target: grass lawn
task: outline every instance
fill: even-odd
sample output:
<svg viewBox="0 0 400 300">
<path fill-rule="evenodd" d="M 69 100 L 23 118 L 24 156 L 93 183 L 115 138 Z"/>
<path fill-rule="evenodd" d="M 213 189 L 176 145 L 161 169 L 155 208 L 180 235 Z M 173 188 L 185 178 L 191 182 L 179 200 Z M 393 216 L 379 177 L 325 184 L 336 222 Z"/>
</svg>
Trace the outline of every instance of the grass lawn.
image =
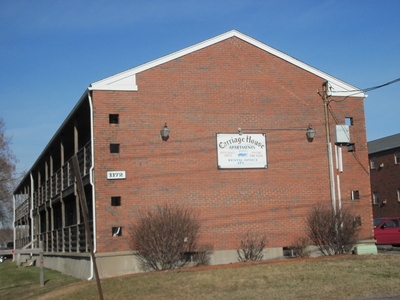
<svg viewBox="0 0 400 300">
<path fill-rule="evenodd" d="M 240 263 L 222 266 L 201 267 L 170 271 L 151 272 L 101 280 L 104 299 L 269 299 L 363 299 L 368 298 L 400 295 L 400 256 L 393 254 L 379 254 L 375 255 L 346 256 L 303 259 L 290 259 L 278 261 L 254 263 Z M 84 281 L 75 279 L 45 268 L 45 287 L 39 287 L 39 268 L 17 268 L 13 262 L 8 261 L 0 265 L 0 299 L 99 299 L 96 281 Z"/>
</svg>

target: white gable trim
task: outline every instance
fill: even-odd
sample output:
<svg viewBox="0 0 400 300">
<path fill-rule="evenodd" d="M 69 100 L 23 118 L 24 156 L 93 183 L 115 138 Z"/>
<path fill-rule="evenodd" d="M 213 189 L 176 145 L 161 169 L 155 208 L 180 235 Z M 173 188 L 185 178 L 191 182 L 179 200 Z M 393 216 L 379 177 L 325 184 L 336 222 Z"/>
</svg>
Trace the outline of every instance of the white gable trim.
<svg viewBox="0 0 400 300">
<path fill-rule="evenodd" d="M 91 90 L 110 90 L 133 91 L 137 91 L 138 87 L 136 83 L 136 74 L 162 64 L 191 53 L 232 37 L 237 37 L 265 51 L 305 70 L 320 77 L 329 82 L 330 89 L 329 93 L 334 96 L 350 96 L 363 98 L 367 96 L 359 89 L 344 82 L 330 75 L 308 65 L 288 55 L 269 46 L 254 39 L 235 30 L 233 30 L 192 46 L 183 49 L 168 55 L 149 62 L 129 70 L 117 74 L 91 84 L 89 88 Z"/>
</svg>

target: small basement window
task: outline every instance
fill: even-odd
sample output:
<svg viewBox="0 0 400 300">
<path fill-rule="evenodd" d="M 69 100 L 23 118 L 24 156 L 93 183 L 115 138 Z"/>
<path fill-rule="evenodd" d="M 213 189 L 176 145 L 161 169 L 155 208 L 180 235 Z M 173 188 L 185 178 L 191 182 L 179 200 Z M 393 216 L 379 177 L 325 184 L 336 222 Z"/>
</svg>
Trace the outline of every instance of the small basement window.
<svg viewBox="0 0 400 300">
<path fill-rule="evenodd" d="M 119 153 L 120 151 L 120 144 L 110 144 L 110 153 Z"/>
<path fill-rule="evenodd" d="M 111 206 L 121 206 L 121 196 L 112 196 L 111 199 Z"/>
<path fill-rule="evenodd" d="M 122 236 L 122 227 L 112 227 L 112 235 L 113 237 Z"/>
<path fill-rule="evenodd" d="M 355 226 L 358 227 L 362 225 L 361 221 L 361 217 L 359 216 L 355 216 L 353 221 Z"/>
<path fill-rule="evenodd" d="M 119 114 L 109 114 L 109 123 L 112 124 L 119 124 Z"/>
<path fill-rule="evenodd" d="M 358 190 L 355 190 L 351 191 L 351 199 L 354 200 L 358 200 L 360 199 L 360 195 Z"/>
</svg>

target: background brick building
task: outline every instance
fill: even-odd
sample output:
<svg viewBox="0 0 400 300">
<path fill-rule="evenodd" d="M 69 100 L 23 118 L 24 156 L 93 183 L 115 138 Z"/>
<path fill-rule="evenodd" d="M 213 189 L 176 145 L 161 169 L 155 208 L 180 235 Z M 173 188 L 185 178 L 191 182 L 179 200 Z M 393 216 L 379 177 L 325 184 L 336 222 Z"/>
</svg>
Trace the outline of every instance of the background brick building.
<svg viewBox="0 0 400 300">
<path fill-rule="evenodd" d="M 35 239 L 44 241 L 46 249 L 45 265 L 82 278 L 93 276 L 86 244 L 83 222 L 75 190 L 70 158 L 77 153 L 84 182 L 100 275 L 104 277 L 140 271 L 129 247 L 128 228 L 140 211 L 164 204 L 183 204 L 196 210 L 201 223 L 201 243 L 213 245 L 212 264 L 237 262 L 236 250 L 239 246 L 239 237 L 247 231 L 267 233 L 268 243 L 265 258 L 277 258 L 283 255 L 283 248 L 291 245 L 296 238 L 304 235 L 305 217 L 311 207 L 318 203 L 332 205 L 325 125 L 324 102 L 318 92 L 327 81 L 329 105 L 330 136 L 335 144 L 336 125 L 345 128 L 347 143 L 332 146 L 335 206 L 350 206 L 361 218 L 361 239 L 372 239 L 372 215 L 363 101 L 364 93 L 354 95 L 354 87 L 236 31 L 224 34 L 151 62 L 91 84 L 15 192 L 15 211 L 16 243 L 20 248 Z M 264 134 L 266 166 L 255 168 L 219 168 L 217 133 L 226 133 L 237 139 L 239 126 L 243 135 Z M 317 134 L 312 142 L 306 140 L 306 129 L 311 123 Z M 166 142 L 160 138 L 160 131 L 166 122 L 171 135 Z M 117 181 L 112 175 L 121 176 Z"/>
<path fill-rule="evenodd" d="M 394 135 L 368 142 L 371 176 L 371 186 L 372 196 L 373 214 L 374 218 L 385 217 L 400 216 L 400 134 Z"/>
</svg>

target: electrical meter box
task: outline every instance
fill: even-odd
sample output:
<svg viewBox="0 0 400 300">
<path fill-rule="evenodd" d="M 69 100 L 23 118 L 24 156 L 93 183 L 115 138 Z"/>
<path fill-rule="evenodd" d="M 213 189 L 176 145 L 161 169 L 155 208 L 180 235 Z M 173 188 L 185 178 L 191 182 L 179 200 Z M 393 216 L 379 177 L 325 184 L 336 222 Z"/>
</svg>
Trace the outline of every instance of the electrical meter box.
<svg viewBox="0 0 400 300">
<path fill-rule="evenodd" d="M 335 143 L 338 144 L 349 144 L 350 142 L 350 136 L 349 125 L 336 125 L 335 128 Z"/>
</svg>

